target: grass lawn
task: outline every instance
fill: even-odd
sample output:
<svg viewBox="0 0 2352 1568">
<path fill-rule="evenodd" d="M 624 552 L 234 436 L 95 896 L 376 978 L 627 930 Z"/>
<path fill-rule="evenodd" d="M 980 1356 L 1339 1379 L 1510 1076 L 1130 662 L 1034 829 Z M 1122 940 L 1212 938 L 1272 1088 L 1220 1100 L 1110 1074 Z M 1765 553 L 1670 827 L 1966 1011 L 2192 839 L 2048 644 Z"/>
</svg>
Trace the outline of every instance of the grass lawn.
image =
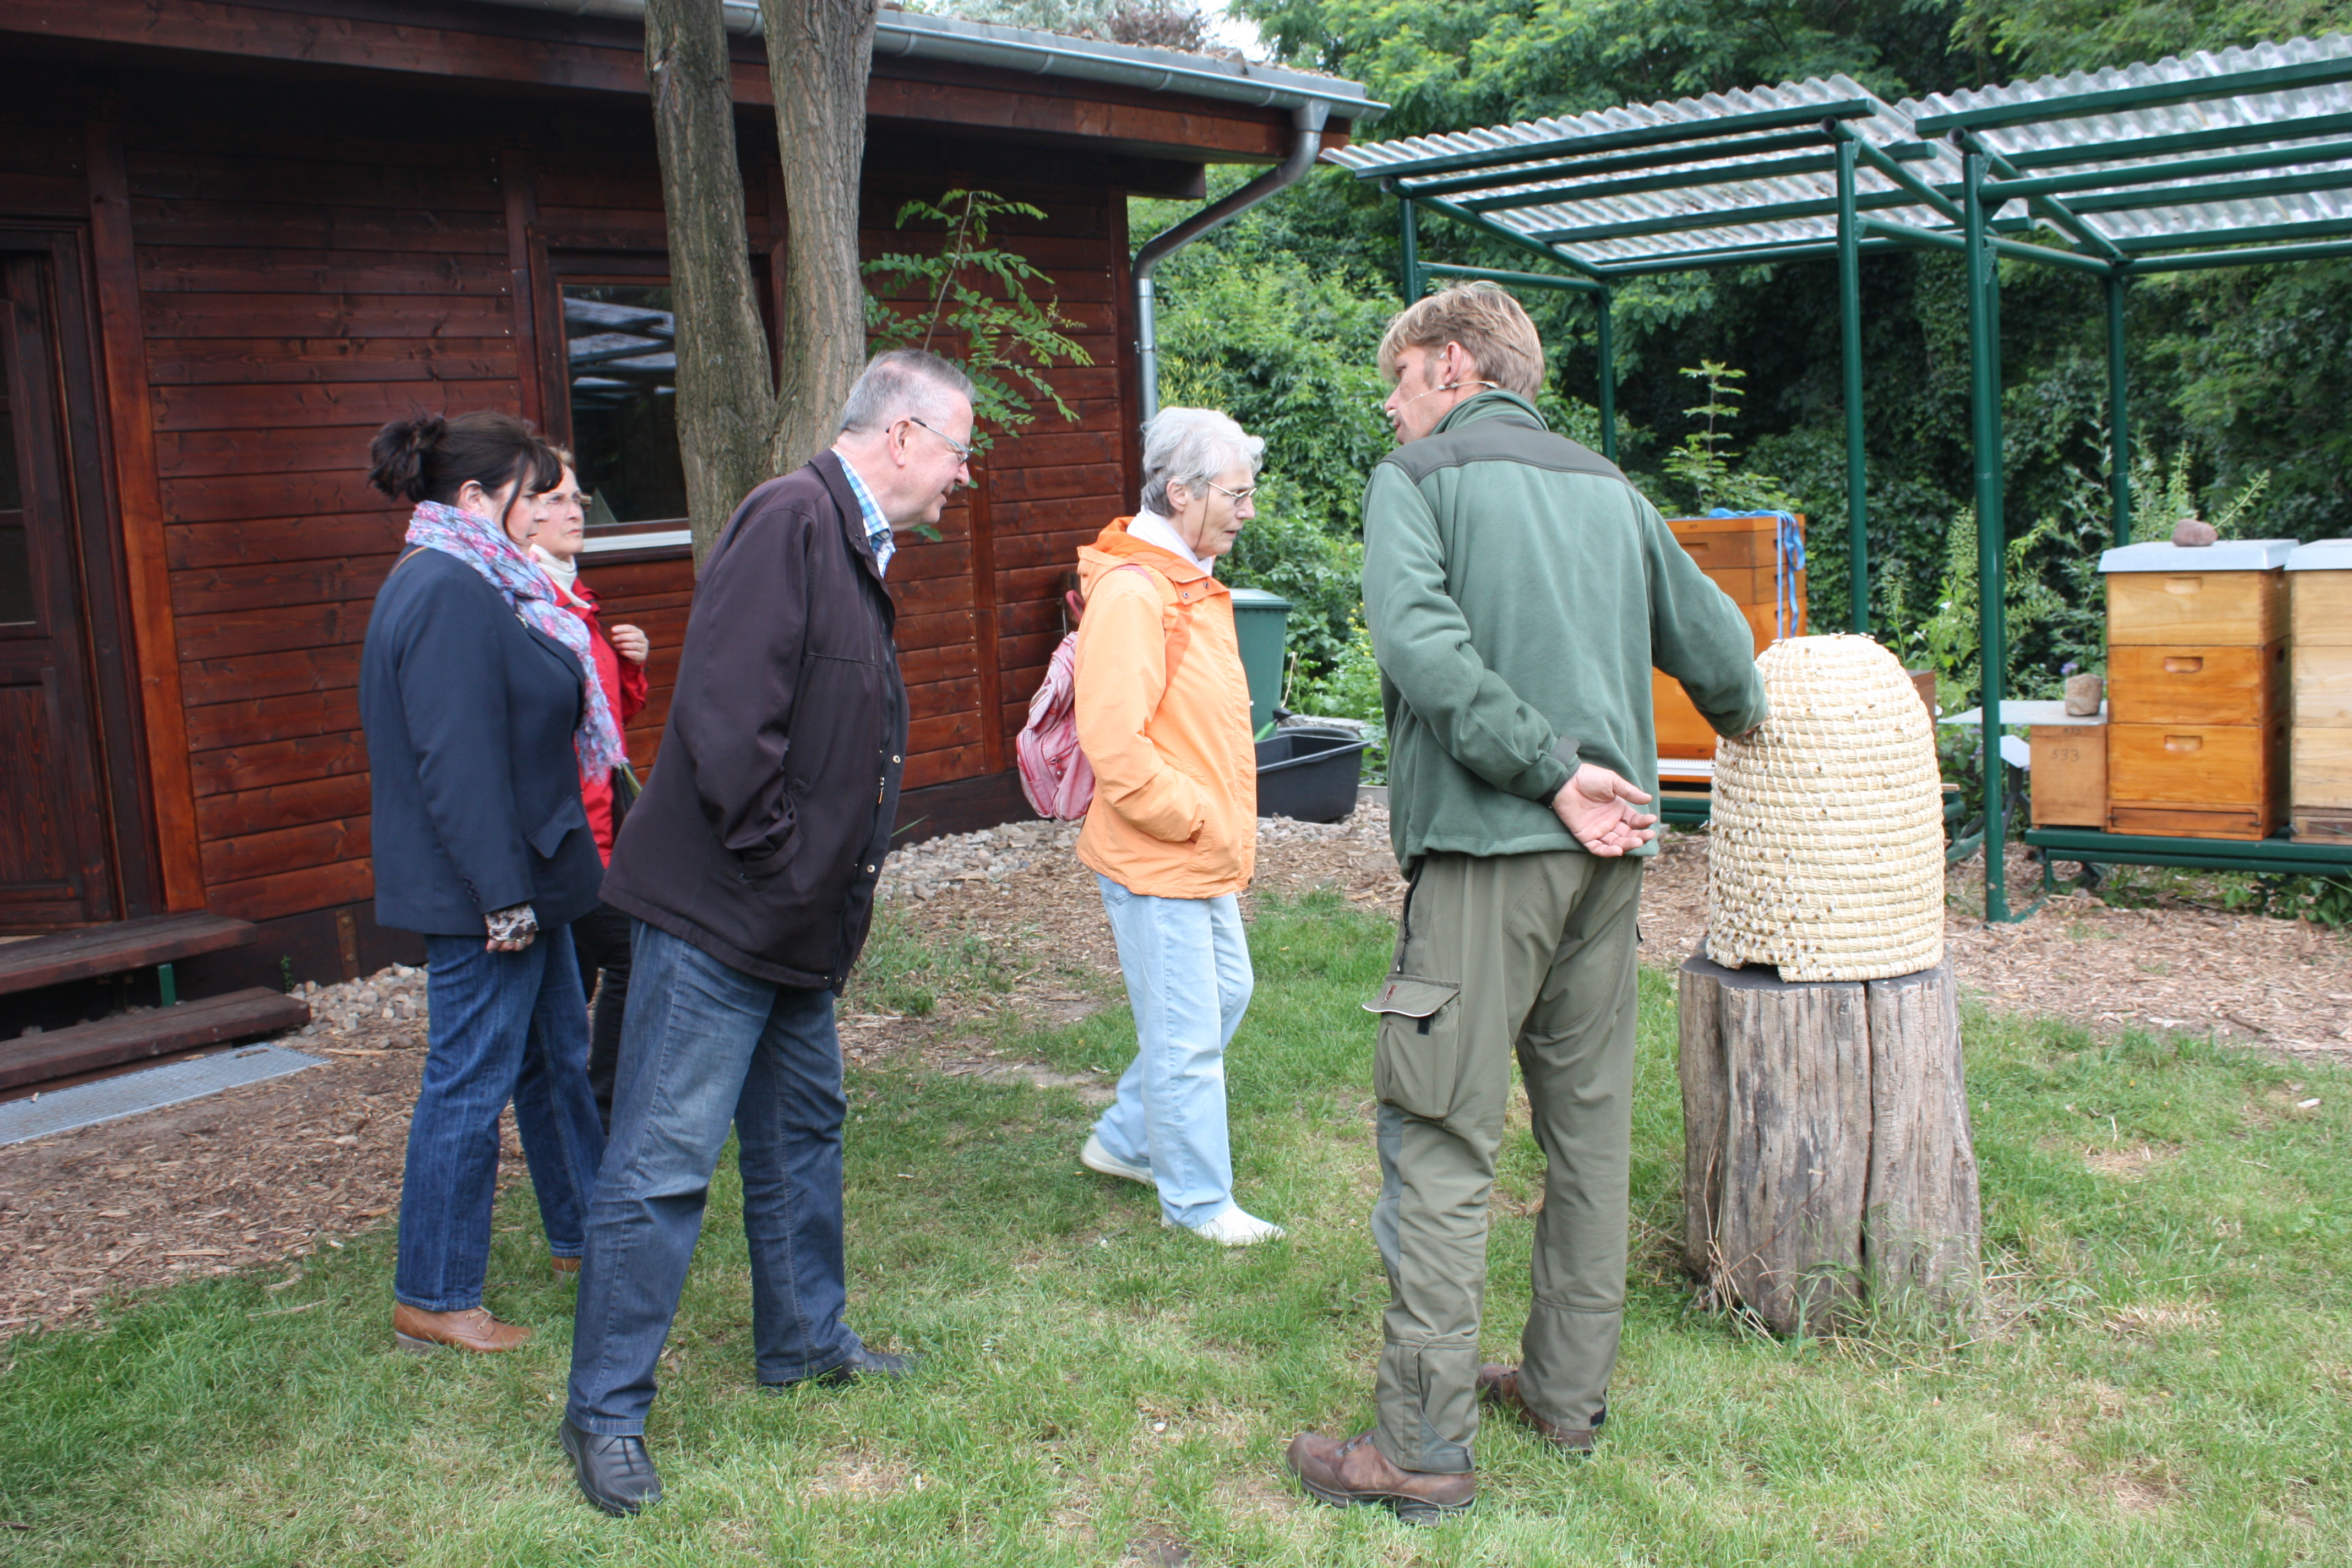
<svg viewBox="0 0 2352 1568">
<path fill-rule="evenodd" d="M 1779 1343 L 1697 1311 L 1672 1262 L 1681 1154 L 1671 974 L 1645 973 L 1634 1182 L 1638 1235 L 1624 1349 L 1600 1454 L 1569 1462 L 1501 1422 L 1481 1436 L 1482 1499 L 1468 1517 L 1433 1531 L 1299 1502 L 1278 1469 L 1290 1434 L 1366 1426 L 1385 1285 L 1364 1224 L 1373 1194 L 1368 997 L 1389 956 L 1389 927 L 1332 899 L 1268 909 L 1253 928 L 1259 991 L 1229 1065 L 1239 1196 L 1293 1239 L 1231 1254 L 1161 1229 L 1148 1193 L 1076 1166 L 1089 1113 L 1069 1093 L 895 1071 L 856 1077 L 848 1140 L 853 1321 L 872 1342 L 930 1358 L 911 1384 L 771 1397 L 753 1388 L 737 1187 L 724 1166 L 649 1434 L 669 1498 L 639 1521 L 609 1521 L 579 1501 L 553 1438 L 569 1341 L 569 1290 L 548 1282 L 527 1194 L 503 1206 L 489 1304 L 541 1332 L 525 1352 L 492 1359 L 395 1353 L 388 1331 L 389 1234 L 309 1259 L 301 1276 L 194 1281 L 125 1307 L 97 1325 L 17 1340 L 0 1352 L 0 1559 L 12 1563 L 2249 1563 L 2352 1562 L 2352 1208 L 2345 1151 L 2352 1079 L 2168 1039 L 2097 1046 L 2080 1031 L 1971 1012 L 1965 1026 L 1997 1309 L 1989 1338 L 1958 1349 L 1885 1327 L 1847 1338 Z M 1506 1150 L 1495 1222 L 1487 1353 L 1513 1360 L 1539 1159 L 1519 1115 Z M 1132 1046 L 1121 1008 L 1069 1030 L 1013 1039 L 1063 1067 L 1118 1067 Z"/>
</svg>

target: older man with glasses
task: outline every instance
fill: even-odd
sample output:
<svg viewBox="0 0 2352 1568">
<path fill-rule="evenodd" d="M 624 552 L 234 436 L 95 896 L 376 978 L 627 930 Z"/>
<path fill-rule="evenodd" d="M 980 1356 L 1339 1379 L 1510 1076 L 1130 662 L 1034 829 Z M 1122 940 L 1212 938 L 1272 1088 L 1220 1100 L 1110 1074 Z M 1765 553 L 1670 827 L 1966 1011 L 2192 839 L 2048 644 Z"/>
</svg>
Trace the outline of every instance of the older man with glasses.
<svg viewBox="0 0 2352 1568">
<path fill-rule="evenodd" d="M 896 531 L 937 522 L 949 495 L 962 482 L 973 417 L 970 380 L 939 357 L 904 349 L 877 356 L 850 392 L 835 446 L 746 498 L 713 547 L 698 586 L 657 766 L 621 829 L 603 896 L 633 918 L 634 973 L 620 1047 L 611 1141 L 591 1205 L 562 1440 L 587 1500 L 608 1513 L 636 1513 L 661 1491 L 643 1438 L 658 1360 L 684 1285 L 712 1175 L 731 1124 L 738 1136 L 752 1291 L 755 1375 L 769 1389 L 903 1374 L 908 1359 L 869 1349 L 845 1321 L 842 1067 L 833 1007 L 865 940 L 897 805 L 909 719 L 884 581 Z"/>
</svg>

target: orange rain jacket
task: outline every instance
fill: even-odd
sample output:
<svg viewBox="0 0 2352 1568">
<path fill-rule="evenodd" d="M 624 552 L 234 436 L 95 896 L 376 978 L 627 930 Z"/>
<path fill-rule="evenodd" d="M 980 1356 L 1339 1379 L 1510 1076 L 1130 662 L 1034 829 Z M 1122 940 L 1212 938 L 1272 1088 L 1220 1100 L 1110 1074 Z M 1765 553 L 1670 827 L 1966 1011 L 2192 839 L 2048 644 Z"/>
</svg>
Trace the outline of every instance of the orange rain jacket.
<svg viewBox="0 0 2352 1568">
<path fill-rule="evenodd" d="M 1097 789 L 1076 847 L 1082 863 L 1135 893 L 1165 898 L 1208 899 L 1239 891 L 1250 883 L 1255 847 L 1255 756 L 1246 678 L 1240 659 L 1229 589 L 1204 571 L 1127 532 L 1129 518 L 1119 518 L 1078 553 L 1081 594 L 1086 602 L 1076 652 L 1076 720 L 1079 742 L 1096 774 Z M 1167 652 L 1181 617 L 1190 627 L 1172 683 L 1169 679 Z M 1117 569 L 1133 562 L 1149 573 Z"/>
</svg>

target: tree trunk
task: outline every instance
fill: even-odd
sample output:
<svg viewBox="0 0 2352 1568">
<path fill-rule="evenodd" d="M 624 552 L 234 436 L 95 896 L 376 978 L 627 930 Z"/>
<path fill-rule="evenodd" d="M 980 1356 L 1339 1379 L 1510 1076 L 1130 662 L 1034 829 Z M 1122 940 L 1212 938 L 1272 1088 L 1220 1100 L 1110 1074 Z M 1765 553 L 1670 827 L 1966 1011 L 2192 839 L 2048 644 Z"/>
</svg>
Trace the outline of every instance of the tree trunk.
<svg viewBox="0 0 2352 1568">
<path fill-rule="evenodd" d="M 775 455 L 779 470 L 797 466 L 831 443 L 839 431 L 835 421 L 866 357 L 866 293 L 859 269 L 858 219 L 869 69 L 877 0 L 761 0 L 790 231 L 783 283 Z"/>
<path fill-rule="evenodd" d="M 1696 955 L 1683 965 L 1680 982 L 1680 1064 L 1685 1125 L 1685 1263 L 1720 1305 L 1743 1304 L 1778 1333 L 1820 1331 L 1858 1312 L 1922 1306 L 1964 1316 L 1973 1303 L 1981 1220 L 1949 965 L 1870 983 L 1782 983 L 1767 969 L 1728 970 Z"/>
<path fill-rule="evenodd" d="M 646 0 L 646 67 L 656 130 L 667 216 L 677 353 L 677 425 L 698 569 L 735 507 L 750 490 L 781 470 L 777 458 L 778 413 L 765 331 L 758 308 L 751 267 L 742 178 L 737 153 L 727 40 L 719 0 Z"/>
</svg>

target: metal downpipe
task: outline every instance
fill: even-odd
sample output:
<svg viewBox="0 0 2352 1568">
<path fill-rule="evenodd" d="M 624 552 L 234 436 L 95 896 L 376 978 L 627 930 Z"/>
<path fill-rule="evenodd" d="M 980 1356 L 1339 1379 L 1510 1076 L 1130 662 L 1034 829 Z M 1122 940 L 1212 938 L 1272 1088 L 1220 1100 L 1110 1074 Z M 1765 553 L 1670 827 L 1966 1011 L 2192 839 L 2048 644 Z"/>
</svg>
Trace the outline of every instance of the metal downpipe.
<svg viewBox="0 0 2352 1568">
<path fill-rule="evenodd" d="M 1154 272 L 1160 262 L 1181 247 L 1296 183 L 1312 167 L 1321 149 L 1322 132 L 1331 106 L 1320 100 L 1301 104 L 1292 111 L 1297 137 L 1291 153 L 1280 163 L 1150 239 L 1138 252 L 1131 266 L 1138 333 L 1137 345 L 1142 423 L 1148 425 L 1159 411 Z"/>
</svg>

